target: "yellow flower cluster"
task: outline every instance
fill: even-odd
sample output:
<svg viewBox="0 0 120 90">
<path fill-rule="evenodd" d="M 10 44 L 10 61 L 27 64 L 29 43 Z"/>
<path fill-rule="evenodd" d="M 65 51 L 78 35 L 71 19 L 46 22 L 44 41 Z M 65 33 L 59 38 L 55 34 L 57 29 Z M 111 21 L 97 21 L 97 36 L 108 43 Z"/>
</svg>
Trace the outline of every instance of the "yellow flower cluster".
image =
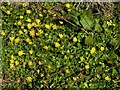
<svg viewBox="0 0 120 90">
<path fill-rule="evenodd" d="M 85 65 L 85 69 L 89 69 L 89 65 Z"/>
<path fill-rule="evenodd" d="M 35 32 L 36 31 L 32 30 L 29 32 L 30 36 L 34 37 L 35 36 Z"/>
<path fill-rule="evenodd" d="M 93 47 L 90 51 L 90 52 L 92 55 L 95 51 L 95 47 Z"/>
<path fill-rule="evenodd" d="M 18 55 L 21 56 L 24 54 L 22 50 L 18 52 Z"/>
<path fill-rule="evenodd" d="M 27 43 L 32 44 L 32 42 L 28 37 L 26 40 Z"/>
<path fill-rule="evenodd" d="M 43 48 L 47 50 L 48 50 L 48 46 L 44 46 Z"/>
<path fill-rule="evenodd" d="M 60 45 L 58 42 L 53 43 L 55 44 L 55 48 L 56 46 L 57 48 L 61 46 Z"/>
<path fill-rule="evenodd" d="M 104 47 L 101 47 L 100 50 L 103 51 L 104 51 Z"/>
<path fill-rule="evenodd" d="M 3 31 L 1 32 L 2 36 L 5 36 L 5 32 Z"/>
<path fill-rule="evenodd" d="M 84 59 L 83 55 L 82 57 L 81 55 L 80 60 L 83 61 Z"/>
<path fill-rule="evenodd" d="M 15 43 L 19 43 L 20 39 L 18 36 L 15 40 Z"/>
<path fill-rule="evenodd" d="M 59 33 L 59 37 L 62 38 L 63 36 L 63 35 Z"/>
<path fill-rule="evenodd" d="M 32 49 L 28 52 L 31 54 L 33 54 L 33 50 Z"/>
<path fill-rule="evenodd" d="M 106 75 L 105 80 L 110 81 L 111 79 L 108 75 L 107 77 Z"/>
<path fill-rule="evenodd" d="M 27 15 L 28 14 L 31 14 L 32 13 L 31 10 L 26 10 Z"/>
<path fill-rule="evenodd" d="M 32 82 L 32 78 L 31 77 L 27 77 L 26 79 L 28 82 Z"/>
<path fill-rule="evenodd" d="M 25 21 L 30 22 L 31 22 L 31 19 L 29 18 Z"/>
<path fill-rule="evenodd" d="M 51 29 L 51 26 L 47 24 L 45 24 L 45 26 L 47 29 Z"/>
<path fill-rule="evenodd" d="M 68 69 L 65 70 L 66 73 L 70 73 L 70 70 Z"/>
<path fill-rule="evenodd" d="M 77 38 L 75 37 L 73 37 L 73 42 L 77 42 Z"/>
<path fill-rule="evenodd" d="M 30 66 L 33 64 L 32 61 L 29 61 L 28 64 Z"/>
<path fill-rule="evenodd" d="M 108 26 L 115 26 L 115 25 L 112 21 L 112 20 L 108 21 L 107 22 Z"/>
</svg>

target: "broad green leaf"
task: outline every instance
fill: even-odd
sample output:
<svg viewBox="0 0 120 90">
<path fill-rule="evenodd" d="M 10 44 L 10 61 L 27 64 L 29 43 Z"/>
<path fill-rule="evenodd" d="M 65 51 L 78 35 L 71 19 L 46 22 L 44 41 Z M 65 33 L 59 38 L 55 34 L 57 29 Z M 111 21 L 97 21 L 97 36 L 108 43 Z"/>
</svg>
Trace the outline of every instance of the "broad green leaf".
<svg viewBox="0 0 120 90">
<path fill-rule="evenodd" d="M 80 18 L 80 22 L 82 25 L 84 29 L 89 30 L 93 27 L 94 24 L 92 23 L 94 23 L 92 19 L 85 14 L 83 14 L 85 13 L 81 14 Z"/>
<path fill-rule="evenodd" d="M 85 38 L 85 44 L 88 45 L 92 45 L 93 43 L 93 38 L 90 36 L 89 36 Z"/>
</svg>

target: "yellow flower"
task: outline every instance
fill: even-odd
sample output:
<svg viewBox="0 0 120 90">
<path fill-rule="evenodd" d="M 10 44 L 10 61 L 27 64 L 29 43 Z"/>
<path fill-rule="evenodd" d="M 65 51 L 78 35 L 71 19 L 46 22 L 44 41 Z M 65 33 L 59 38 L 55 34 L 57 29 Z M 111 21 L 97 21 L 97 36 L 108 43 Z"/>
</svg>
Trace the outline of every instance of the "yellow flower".
<svg viewBox="0 0 120 90">
<path fill-rule="evenodd" d="M 95 51 L 95 47 L 93 47 L 90 51 L 90 52 L 92 55 Z"/>
<path fill-rule="evenodd" d="M 5 32 L 3 31 L 1 32 L 2 36 L 5 36 Z"/>
<path fill-rule="evenodd" d="M 40 76 L 43 77 L 44 75 L 44 73 L 41 73 Z"/>
<path fill-rule="evenodd" d="M 15 39 L 15 43 L 17 43 L 21 40 L 20 39 L 19 37 Z"/>
<path fill-rule="evenodd" d="M 31 22 L 31 19 L 28 19 L 25 21 L 30 22 Z"/>
<path fill-rule="evenodd" d="M 81 55 L 80 60 L 83 61 L 84 59 L 83 55 L 82 57 Z"/>
<path fill-rule="evenodd" d="M 110 79 L 108 75 L 107 77 L 106 75 L 105 80 L 110 81 L 111 79 L 111 77 Z"/>
<path fill-rule="evenodd" d="M 100 50 L 103 51 L 104 51 L 104 47 L 101 47 Z"/>
<path fill-rule="evenodd" d="M 51 67 L 52 66 L 48 65 L 48 68 L 51 69 Z"/>
<path fill-rule="evenodd" d="M 50 10 L 47 11 L 52 14 L 53 12 Z"/>
<path fill-rule="evenodd" d="M 63 24 L 63 21 L 59 21 L 60 24 Z"/>
<path fill-rule="evenodd" d="M 69 13 L 71 10 L 72 9 L 68 9 Z"/>
<path fill-rule="evenodd" d="M 39 24 L 40 22 L 40 20 L 38 19 L 36 19 L 36 23 Z"/>
<path fill-rule="evenodd" d="M 11 59 L 15 59 L 16 58 L 12 55 L 11 54 Z"/>
<path fill-rule="evenodd" d="M 42 62 L 39 61 L 38 64 L 41 65 L 42 65 Z"/>
<path fill-rule="evenodd" d="M 66 6 L 68 8 L 70 8 L 71 5 L 67 3 Z"/>
<path fill-rule="evenodd" d="M 56 15 L 57 14 L 52 15 L 55 17 Z"/>
<path fill-rule="evenodd" d="M 75 81 L 80 77 L 73 77 L 73 80 Z"/>
<path fill-rule="evenodd" d="M 85 65 L 85 68 L 88 69 L 89 69 L 89 65 Z"/>
<path fill-rule="evenodd" d="M 11 58 L 10 63 L 13 64 L 14 62 L 13 58 L 12 60 Z"/>
<path fill-rule="evenodd" d="M 20 35 L 24 33 L 20 30 L 19 33 Z"/>
<path fill-rule="evenodd" d="M 43 48 L 47 50 L 48 50 L 48 46 L 44 46 Z"/>
<path fill-rule="evenodd" d="M 1 9 L 6 9 L 5 6 L 1 6 Z"/>
<path fill-rule="evenodd" d="M 18 55 L 21 56 L 24 54 L 22 50 L 18 52 Z"/>
<path fill-rule="evenodd" d="M 32 65 L 32 61 L 29 61 L 28 64 L 30 67 Z"/>
<path fill-rule="evenodd" d="M 21 26 L 21 29 L 24 29 L 24 26 Z"/>
<path fill-rule="evenodd" d="M 54 25 L 52 26 L 53 30 L 57 29 L 57 25 Z"/>
<path fill-rule="evenodd" d="M 61 46 L 60 45 L 58 42 L 53 43 L 55 44 L 55 48 L 56 46 L 57 48 Z"/>
<path fill-rule="evenodd" d="M 29 44 L 33 44 L 32 40 L 30 43 L 29 41 Z"/>
<path fill-rule="evenodd" d="M 44 32 L 44 31 L 40 29 L 39 31 L 38 29 L 39 34 L 43 34 Z"/>
<path fill-rule="evenodd" d="M 27 24 L 27 28 L 30 29 L 32 28 L 32 24 L 28 23 L 30 24 Z"/>
<path fill-rule="evenodd" d="M 88 85 L 85 81 L 84 86 L 88 88 Z"/>
<path fill-rule="evenodd" d="M 32 78 L 31 77 L 27 77 L 26 79 L 28 82 L 32 82 Z"/>
<path fill-rule="evenodd" d="M 25 3 L 23 3 L 22 6 L 25 7 L 28 5 Z"/>
<path fill-rule="evenodd" d="M 115 26 L 117 25 L 113 24 L 111 25 Z"/>
<path fill-rule="evenodd" d="M 43 17 L 43 14 L 41 13 L 38 15 L 41 17 Z"/>
<path fill-rule="evenodd" d="M 26 34 L 27 30 L 26 29 L 23 30 Z"/>
<path fill-rule="evenodd" d="M 30 50 L 29 53 L 32 54 L 33 54 L 33 50 Z"/>
<path fill-rule="evenodd" d="M 64 48 L 64 44 L 61 48 L 62 50 Z"/>
<path fill-rule="evenodd" d="M 50 25 L 46 24 L 45 23 L 45 27 L 48 29 L 51 29 Z"/>
<path fill-rule="evenodd" d="M 14 64 L 10 64 L 10 69 L 14 68 Z"/>
<path fill-rule="evenodd" d="M 27 37 L 26 42 L 30 43 L 28 42 L 30 42 L 32 41 L 28 38 Z"/>
<path fill-rule="evenodd" d="M 20 19 L 23 19 L 23 16 L 20 16 Z"/>
<path fill-rule="evenodd" d="M 32 30 L 29 32 L 30 36 L 34 37 L 35 36 L 35 32 L 36 31 Z"/>
<path fill-rule="evenodd" d="M 18 21 L 18 25 L 21 25 L 23 23 L 20 21 Z"/>
<path fill-rule="evenodd" d="M 77 42 L 77 38 L 75 36 L 73 39 L 73 42 Z"/>
<path fill-rule="evenodd" d="M 6 11 L 6 12 L 9 16 L 10 12 L 10 11 Z"/>
<path fill-rule="evenodd" d="M 15 61 L 15 65 L 19 65 L 19 61 Z"/>
<path fill-rule="evenodd" d="M 70 73 L 69 69 L 66 69 L 65 71 L 66 73 Z"/>
<path fill-rule="evenodd" d="M 62 38 L 63 36 L 63 35 L 59 33 L 59 37 Z"/>
<path fill-rule="evenodd" d="M 12 43 L 15 37 L 9 37 L 9 38 Z"/>
<path fill-rule="evenodd" d="M 26 10 L 27 15 L 28 14 L 31 14 L 31 10 Z"/>
</svg>

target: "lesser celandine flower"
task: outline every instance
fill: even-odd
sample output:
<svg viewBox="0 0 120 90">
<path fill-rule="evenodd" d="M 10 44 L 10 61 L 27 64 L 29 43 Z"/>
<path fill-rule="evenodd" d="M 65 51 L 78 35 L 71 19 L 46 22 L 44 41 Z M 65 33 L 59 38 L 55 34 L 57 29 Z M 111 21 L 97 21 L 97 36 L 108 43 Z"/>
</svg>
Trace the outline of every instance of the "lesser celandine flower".
<svg viewBox="0 0 120 90">
<path fill-rule="evenodd" d="M 35 32 L 36 31 L 32 30 L 29 32 L 30 36 L 34 37 L 35 36 Z"/>
<path fill-rule="evenodd" d="M 20 19 L 23 19 L 23 16 L 20 16 Z"/>
<path fill-rule="evenodd" d="M 105 80 L 110 81 L 111 79 L 108 75 L 107 77 L 106 75 Z"/>
<path fill-rule="evenodd" d="M 48 29 L 51 29 L 50 25 L 46 24 L 45 23 L 45 27 Z"/>
<path fill-rule="evenodd" d="M 39 34 L 43 34 L 44 32 L 44 31 L 40 29 L 39 31 L 38 29 Z"/>
<path fill-rule="evenodd" d="M 89 69 L 89 65 L 85 65 L 85 68 L 88 69 Z"/>
<path fill-rule="evenodd" d="M 19 33 L 20 35 L 24 33 L 20 30 Z"/>
<path fill-rule="evenodd" d="M 29 61 L 28 64 L 30 66 L 33 64 L 32 61 Z"/>
<path fill-rule="evenodd" d="M 61 48 L 62 50 L 64 48 L 64 44 Z"/>
<path fill-rule="evenodd" d="M 28 82 L 32 82 L 32 78 L 31 77 L 27 77 L 26 79 Z"/>
<path fill-rule="evenodd" d="M 51 69 L 51 65 L 48 65 L 48 68 Z"/>
<path fill-rule="evenodd" d="M 63 21 L 59 21 L 60 24 L 63 24 Z"/>
<path fill-rule="evenodd" d="M 15 43 L 19 43 L 20 39 L 19 37 L 15 39 Z"/>
<path fill-rule="evenodd" d="M 65 71 L 66 73 L 70 73 L 69 69 L 66 69 Z"/>
<path fill-rule="evenodd" d="M 59 33 L 59 37 L 62 38 L 63 36 L 63 35 Z"/>
<path fill-rule="evenodd" d="M 27 26 L 28 29 L 31 29 L 32 28 L 32 24 L 28 23 Z"/>
<path fill-rule="evenodd" d="M 13 64 L 14 62 L 13 58 L 12 60 L 11 58 L 10 63 Z"/>
<path fill-rule="evenodd" d="M 61 46 L 60 45 L 58 42 L 53 43 L 55 44 L 55 48 L 56 46 L 57 48 Z"/>
<path fill-rule="evenodd" d="M 33 50 L 30 50 L 29 53 L 32 54 L 33 54 Z"/>
<path fill-rule="evenodd" d="M 68 3 L 66 5 L 67 8 L 70 8 L 71 5 Z"/>
<path fill-rule="evenodd" d="M 81 55 L 80 60 L 83 61 L 84 59 L 83 55 L 82 57 Z"/>
<path fill-rule="evenodd" d="M 31 14 L 31 10 L 26 10 L 27 15 L 28 14 Z"/>
<path fill-rule="evenodd" d="M 53 25 L 52 27 L 54 31 L 55 30 L 57 29 L 57 25 Z"/>
<path fill-rule="evenodd" d="M 44 75 L 44 73 L 41 73 L 40 76 L 43 77 Z"/>
<path fill-rule="evenodd" d="M 39 24 L 40 23 L 40 19 L 36 19 L 36 23 Z"/>
<path fill-rule="evenodd" d="M 10 41 L 13 42 L 15 37 L 9 37 Z"/>
<path fill-rule="evenodd" d="M 41 13 L 38 15 L 41 17 L 43 17 L 43 14 Z"/>
<path fill-rule="evenodd" d="M 90 52 L 92 55 L 95 51 L 95 47 L 92 47 L 92 50 L 91 48 Z"/>
<path fill-rule="evenodd" d="M 14 68 L 14 64 L 10 64 L 10 69 Z"/>
<path fill-rule="evenodd" d="M 19 65 L 19 61 L 15 61 L 15 65 Z"/>
<path fill-rule="evenodd" d="M 28 38 L 27 37 L 26 42 L 30 43 L 28 42 L 31 42 L 31 40 L 32 39 Z"/>
<path fill-rule="evenodd" d="M 21 56 L 24 54 L 22 50 L 18 52 L 18 55 Z"/>
<path fill-rule="evenodd" d="M 6 11 L 6 12 L 8 15 L 11 14 L 10 11 Z"/>
<path fill-rule="evenodd" d="M 28 5 L 25 3 L 23 3 L 22 6 L 25 7 Z"/>
<path fill-rule="evenodd" d="M 100 50 L 103 51 L 104 51 L 104 47 L 101 47 Z"/>
<path fill-rule="evenodd" d="M 29 18 L 25 21 L 30 22 L 31 22 L 31 19 Z"/>
<path fill-rule="evenodd" d="M 17 24 L 20 25 L 23 23 L 20 21 L 19 20 Z"/>
<path fill-rule="evenodd" d="M 43 48 L 47 50 L 48 50 L 48 46 L 44 46 Z"/>
<path fill-rule="evenodd" d="M 5 32 L 3 31 L 1 32 L 2 36 L 5 36 Z"/>
<path fill-rule="evenodd" d="M 26 29 L 23 30 L 26 34 L 27 30 Z"/>
<path fill-rule="evenodd" d="M 77 38 L 75 37 L 73 37 L 73 42 L 77 42 Z"/>
</svg>

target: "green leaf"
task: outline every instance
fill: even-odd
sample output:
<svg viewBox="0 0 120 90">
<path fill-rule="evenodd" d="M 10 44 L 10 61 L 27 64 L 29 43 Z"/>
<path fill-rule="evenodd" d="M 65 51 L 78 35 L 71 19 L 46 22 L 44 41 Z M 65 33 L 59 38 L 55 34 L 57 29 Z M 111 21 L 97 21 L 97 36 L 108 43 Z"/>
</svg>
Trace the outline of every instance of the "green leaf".
<svg viewBox="0 0 120 90">
<path fill-rule="evenodd" d="M 93 18 L 91 18 L 87 15 L 84 13 L 82 13 L 80 17 L 80 22 L 84 28 L 84 29 L 89 30 L 93 27 L 94 24 L 92 23 L 94 23 L 92 19 Z"/>
<path fill-rule="evenodd" d="M 102 28 L 99 23 L 99 20 L 96 20 L 95 25 L 95 31 L 100 32 L 102 31 Z"/>
<path fill-rule="evenodd" d="M 93 38 L 90 36 L 89 36 L 85 38 L 85 44 L 88 45 L 92 45 L 93 43 Z"/>
</svg>

